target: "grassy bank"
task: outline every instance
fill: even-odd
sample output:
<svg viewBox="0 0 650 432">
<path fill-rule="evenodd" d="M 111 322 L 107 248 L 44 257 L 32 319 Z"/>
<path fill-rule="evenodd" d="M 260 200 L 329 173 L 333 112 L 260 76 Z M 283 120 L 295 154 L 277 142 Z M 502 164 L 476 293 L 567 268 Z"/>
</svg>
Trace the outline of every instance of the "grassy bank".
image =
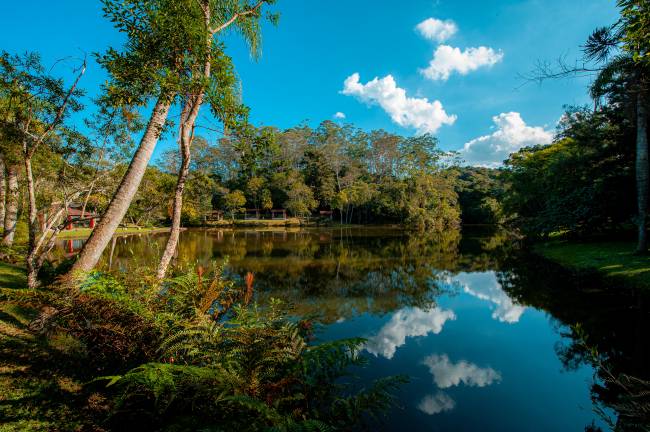
<svg viewBox="0 0 650 432">
<path fill-rule="evenodd" d="M 120 235 L 143 234 L 163 232 L 168 232 L 170 228 L 147 228 L 128 227 L 124 228 L 117 228 L 115 235 Z M 86 238 L 90 236 L 92 229 L 88 228 L 77 228 L 70 230 L 63 230 L 58 234 L 57 238 L 62 239 L 77 239 Z"/>
<path fill-rule="evenodd" d="M 285 219 L 250 219 L 246 220 L 240 219 L 224 219 L 220 221 L 208 222 L 207 226 L 210 227 L 273 227 L 296 226 L 301 226 L 301 221 L 297 218 L 289 218 Z"/>
<path fill-rule="evenodd" d="M 26 278 L 24 269 L 0 261 L 0 388 L 0 431 L 81 430 L 79 429 L 93 430 L 97 426 L 87 420 L 92 417 L 90 405 L 82 396 L 80 391 L 82 383 L 74 374 L 75 366 L 70 363 L 70 342 L 64 338 L 47 339 L 36 336 L 27 330 L 28 324 L 39 312 L 29 304 L 28 294 L 39 295 L 26 289 Z M 6 300 L 6 292 L 25 289 L 26 298 L 22 301 Z"/>
<path fill-rule="evenodd" d="M 630 241 L 611 241 L 589 242 L 580 243 L 567 241 L 554 241 L 536 245 L 533 250 L 540 255 L 569 269 L 577 272 L 592 273 L 597 273 L 601 275 L 607 280 L 627 286 L 637 288 L 650 289 L 650 256 L 634 255 L 635 243 Z"/>
</svg>

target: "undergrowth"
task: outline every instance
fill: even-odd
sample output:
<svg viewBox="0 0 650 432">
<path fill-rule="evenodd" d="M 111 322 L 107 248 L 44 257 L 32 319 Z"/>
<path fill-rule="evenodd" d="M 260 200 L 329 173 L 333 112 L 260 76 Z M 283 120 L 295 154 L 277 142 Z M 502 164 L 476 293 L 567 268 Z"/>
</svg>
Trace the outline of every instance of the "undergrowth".
<svg viewBox="0 0 650 432">
<path fill-rule="evenodd" d="M 313 322 L 292 317 L 289 308 L 277 298 L 262 306 L 254 301 L 254 276 L 248 274 L 243 287 L 223 277 L 224 263 L 207 270 L 201 267 L 158 284 L 145 275 L 113 275 L 94 271 L 76 282 L 60 282 L 50 287 L 47 295 L 40 296 L 40 314 L 28 324 L 31 332 L 41 339 L 70 339 L 68 356 L 77 360 L 74 365 L 77 379 L 83 383 L 80 400 L 93 401 L 102 408 L 93 422 L 105 430 L 122 430 L 291 431 L 328 431 L 370 429 L 394 403 L 393 392 L 405 381 L 405 377 L 389 377 L 364 387 L 353 374 L 355 369 L 365 366 L 367 359 L 360 351 L 364 339 L 349 339 L 316 344 Z"/>
</svg>

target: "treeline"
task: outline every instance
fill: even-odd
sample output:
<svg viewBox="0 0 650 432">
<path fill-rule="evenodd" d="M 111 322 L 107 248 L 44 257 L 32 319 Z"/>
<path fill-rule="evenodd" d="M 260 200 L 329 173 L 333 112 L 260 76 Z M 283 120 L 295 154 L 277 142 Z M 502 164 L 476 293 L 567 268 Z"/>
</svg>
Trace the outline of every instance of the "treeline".
<svg viewBox="0 0 650 432">
<path fill-rule="evenodd" d="M 306 216 L 321 210 L 332 211 L 336 220 L 342 223 L 397 223 L 409 228 L 441 230 L 460 226 L 461 218 L 471 223 L 493 223 L 501 221 L 501 212 L 498 201 L 498 172 L 486 169 L 462 168 L 452 163 L 449 154 L 439 149 L 437 139 L 430 135 L 403 137 L 381 130 L 366 132 L 351 125 L 341 125 L 325 120 L 315 129 L 305 125 L 282 131 L 271 127 L 256 129 L 250 137 L 225 138 L 212 145 L 202 139 L 194 140 L 183 214 L 186 223 L 201 223 L 200 214 L 209 209 L 219 209 L 234 213 L 249 209 L 269 210 L 282 207 L 294 216 Z M 159 165 L 164 172 L 175 173 L 180 163 L 177 151 L 168 151 Z"/>
</svg>

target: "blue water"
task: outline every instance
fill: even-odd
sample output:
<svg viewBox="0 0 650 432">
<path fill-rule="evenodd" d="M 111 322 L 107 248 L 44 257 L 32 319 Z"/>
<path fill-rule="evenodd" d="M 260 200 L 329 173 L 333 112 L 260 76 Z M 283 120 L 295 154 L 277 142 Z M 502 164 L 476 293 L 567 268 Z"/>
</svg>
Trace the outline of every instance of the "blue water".
<svg viewBox="0 0 650 432">
<path fill-rule="evenodd" d="M 546 312 L 515 304 L 501 288 L 494 272 L 458 273 L 449 277 L 450 293 L 439 297 L 434 308 L 426 310 L 415 307 L 406 307 L 384 316 L 365 314 L 329 325 L 320 337 L 327 339 L 354 337 L 361 335 L 368 339 L 365 350 L 372 356 L 371 367 L 361 374 L 368 380 L 387 375 L 405 374 L 412 380 L 399 391 L 399 408 L 390 413 L 385 424 L 386 430 L 439 431 L 581 431 L 593 421 L 603 426 L 599 418 L 593 413 L 590 392 L 593 370 L 585 366 L 567 373 L 556 354 L 555 347 L 561 339 L 553 319 Z"/>
</svg>

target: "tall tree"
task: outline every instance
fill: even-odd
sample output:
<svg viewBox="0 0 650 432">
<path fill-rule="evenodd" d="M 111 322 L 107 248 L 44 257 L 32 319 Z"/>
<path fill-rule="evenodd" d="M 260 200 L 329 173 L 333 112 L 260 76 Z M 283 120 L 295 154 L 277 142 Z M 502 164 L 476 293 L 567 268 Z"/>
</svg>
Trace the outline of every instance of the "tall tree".
<svg viewBox="0 0 650 432">
<path fill-rule="evenodd" d="M 613 25 L 596 29 L 589 37 L 583 49 L 586 66 L 576 68 L 560 62 L 560 71 L 553 71 L 543 64 L 532 78 L 540 82 L 545 79 L 596 73 L 597 77 L 592 87 L 592 93 L 598 106 L 598 100 L 604 96 L 616 98 L 616 93 L 624 95 L 628 105 L 632 107 L 630 119 L 636 126 L 636 183 L 637 215 L 636 219 L 637 231 L 637 253 L 647 253 L 648 195 L 650 188 L 650 177 L 648 161 L 648 136 L 647 123 L 648 85 L 650 74 L 650 37 L 650 4 L 645 0 L 618 0 L 617 4 L 621 11 L 621 18 Z"/>
<path fill-rule="evenodd" d="M 191 161 L 191 147 L 194 136 L 195 123 L 207 92 L 213 113 L 230 129 L 246 114 L 246 110 L 238 103 L 237 92 L 235 86 L 237 82 L 230 58 L 223 53 L 223 45 L 215 41 L 216 36 L 231 26 L 244 36 L 251 48 L 253 55 L 257 55 L 260 41 L 259 22 L 262 5 L 274 2 L 270 0 L 261 0 L 253 4 L 246 2 L 225 2 L 202 0 L 200 7 L 203 23 L 202 32 L 205 43 L 200 55 L 195 54 L 188 69 L 189 78 L 192 82 L 182 110 L 179 137 L 179 148 L 181 159 L 173 205 L 171 230 L 157 270 L 157 277 L 160 281 L 165 277 L 170 262 L 175 252 L 180 234 L 180 227 L 183 202 L 183 195 Z M 217 70 L 217 74 L 212 73 L 213 67 Z M 197 2 L 191 2 L 190 7 Z M 224 22 L 223 17 L 228 17 Z"/>
<path fill-rule="evenodd" d="M 5 215 L 3 220 L 4 228 L 2 242 L 3 245 L 8 246 L 12 246 L 14 241 L 16 228 L 18 219 L 19 199 L 20 194 L 18 178 L 19 166 L 15 164 L 8 164 L 6 167 L 6 182 L 7 186 L 6 190 L 5 209 Z"/>
<path fill-rule="evenodd" d="M 144 105 L 152 98 L 156 101 L 146 129 L 127 171 L 99 223 L 84 246 L 71 272 L 88 271 L 94 267 L 125 214 L 137 190 L 166 121 L 170 109 L 178 94 L 192 94 L 197 76 L 191 76 L 188 82 L 186 73 L 188 69 L 193 71 L 209 63 L 209 52 L 219 48 L 214 45 L 206 47 L 206 31 L 214 35 L 231 27 L 240 29 L 246 37 L 251 29 L 241 25 L 243 12 L 253 10 L 248 1 L 236 0 L 213 0 L 198 2 L 190 0 L 103 0 L 105 14 L 128 39 L 122 52 L 111 49 L 99 59 L 112 77 L 106 89 L 117 105 L 126 103 Z M 213 24 L 206 30 L 206 9 L 209 13 L 208 20 Z M 193 102 L 197 102 L 196 95 L 192 95 Z"/>
</svg>

